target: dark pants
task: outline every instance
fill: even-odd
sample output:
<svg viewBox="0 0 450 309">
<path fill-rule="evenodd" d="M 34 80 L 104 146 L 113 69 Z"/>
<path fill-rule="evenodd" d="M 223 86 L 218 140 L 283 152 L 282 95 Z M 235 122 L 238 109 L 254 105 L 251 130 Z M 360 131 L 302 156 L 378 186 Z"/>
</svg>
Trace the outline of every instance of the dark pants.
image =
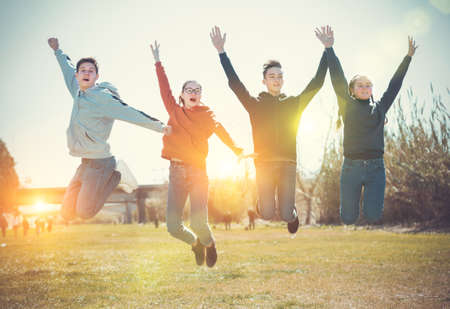
<svg viewBox="0 0 450 309">
<path fill-rule="evenodd" d="M 386 180 L 384 162 L 382 158 L 378 159 L 364 160 L 354 160 L 345 158 L 343 163 L 340 182 L 340 212 L 342 221 L 346 224 L 354 224 L 357 220 L 359 216 L 360 201 L 362 188 L 364 185 L 363 204 L 363 213 L 365 218 L 372 223 L 378 221 L 382 217 L 384 202 L 384 195 Z"/>
<path fill-rule="evenodd" d="M 255 162 L 256 174 L 256 179 L 258 195 L 258 206 L 261 217 L 267 221 L 275 217 L 277 201 L 281 219 L 286 222 L 293 222 L 297 216 L 295 204 L 296 170 L 296 165 L 294 162 L 282 161 L 265 161 L 263 162 Z"/>
<path fill-rule="evenodd" d="M 249 222 L 249 227 L 248 225 L 249 230 L 254 229 L 255 229 L 255 221 L 254 220 Z"/>
<path fill-rule="evenodd" d="M 82 163 L 78 168 L 75 175 L 67 188 L 65 193 L 61 210 L 61 215 L 65 220 L 69 220 L 73 219 L 77 216 L 83 219 L 92 218 L 100 211 L 108 197 L 120 181 L 121 173 L 115 170 L 116 162 L 114 157 L 101 159 L 82 159 Z"/>
<path fill-rule="evenodd" d="M 168 192 L 167 215 L 167 227 L 169 232 L 172 236 L 181 240 L 191 245 L 195 243 L 197 237 L 203 245 L 208 246 L 214 241 L 211 231 L 208 224 L 208 211 L 207 207 L 208 195 L 208 178 L 205 170 L 188 164 L 172 161 L 170 165 L 169 186 Z M 186 201 L 189 195 L 191 205 L 190 224 L 192 231 L 183 224 L 183 213 Z"/>
</svg>

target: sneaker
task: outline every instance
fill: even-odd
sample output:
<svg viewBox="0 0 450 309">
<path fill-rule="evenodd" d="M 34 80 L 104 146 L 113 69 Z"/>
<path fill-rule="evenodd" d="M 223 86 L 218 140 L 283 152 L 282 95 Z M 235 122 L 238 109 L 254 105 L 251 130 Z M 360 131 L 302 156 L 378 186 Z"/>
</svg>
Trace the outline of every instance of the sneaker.
<svg viewBox="0 0 450 309">
<path fill-rule="evenodd" d="M 288 226 L 288 230 L 291 234 L 295 234 L 297 232 L 299 225 L 299 221 L 298 216 L 297 216 L 294 221 L 288 223 L 287 228 Z"/>
<path fill-rule="evenodd" d="M 212 267 L 216 264 L 217 258 L 217 252 L 215 247 L 215 243 L 213 243 L 210 247 L 206 247 L 206 264 L 208 267 Z"/>
<path fill-rule="evenodd" d="M 205 247 L 203 244 L 202 245 L 198 239 L 194 245 L 192 245 L 192 251 L 194 252 L 197 265 L 202 266 L 205 260 Z"/>
</svg>

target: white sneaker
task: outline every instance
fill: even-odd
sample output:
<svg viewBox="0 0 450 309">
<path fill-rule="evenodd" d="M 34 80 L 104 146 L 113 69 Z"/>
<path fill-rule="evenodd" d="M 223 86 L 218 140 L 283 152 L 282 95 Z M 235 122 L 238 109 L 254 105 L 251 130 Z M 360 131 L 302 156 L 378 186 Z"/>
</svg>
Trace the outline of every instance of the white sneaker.
<svg viewBox="0 0 450 309">
<path fill-rule="evenodd" d="M 121 174 L 121 179 L 117 187 L 126 192 L 127 193 L 131 193 L 136 189 L 138 188 L 138 183 L 135 177 L 127 165 L 124 161 L 120 159 L 120 160 L 117 161 L 117 165 L 116 170 L 120 172 Z"/>
</svg>

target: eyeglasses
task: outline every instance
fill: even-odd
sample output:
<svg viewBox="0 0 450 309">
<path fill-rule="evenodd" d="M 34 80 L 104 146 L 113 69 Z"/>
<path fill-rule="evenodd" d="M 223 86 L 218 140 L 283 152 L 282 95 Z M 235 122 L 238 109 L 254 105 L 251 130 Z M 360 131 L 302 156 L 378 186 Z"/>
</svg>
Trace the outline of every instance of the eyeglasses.
<svg viewBox="0 0 450 309">
<path fill-rule="evenodd" d="M 190 94 L 201 94 L 201 88 L 185 88 L 184 91 L 185 93 Z"/>
</svg>

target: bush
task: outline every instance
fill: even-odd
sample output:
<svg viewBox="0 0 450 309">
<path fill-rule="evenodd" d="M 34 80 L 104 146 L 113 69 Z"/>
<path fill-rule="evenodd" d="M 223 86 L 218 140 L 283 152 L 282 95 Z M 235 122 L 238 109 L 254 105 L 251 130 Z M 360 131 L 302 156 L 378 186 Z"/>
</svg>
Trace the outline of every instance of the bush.
<svg viewBox="0 0 450 309">
<path fill-rule="evenodd" d="M 413 94 L 412 90 L 408 91 L 408 104 L 411 108 L 409 113 L 405 112 L 400 103 L 395 105 L 395 125 L 387 131 L 385 138 L 385 160 L 387 172 L 387 180 L 384 221 L 392 223 L 397 222 L 407 223 L 416 222 L 432 221 L 436 224 L 450 223 L 450 156 L 448 147 L 449 133 L 448 121 L 450 117 L 447 109 L 440 95 L 435 95 L 431 86 L 432 99 L 429 116 L 425 111 L 426 103 L 418 104 L 418 100 Z"/>
<path fill-rule="evenodd" d="M 338 145 L 335 140 L 326 148 L 320 173 L 317 177 L 320 177 L 317 189 L 315 195 L 315 208 L 318 213 L 316 216 L 318 218 L 317 222 L 323 224 L 336 224 L 340 223 L 339 205 L 340 203 L 339 197 L 340 179 L 341 168 L 343 161 L 343 157 L 342 146 Z"/>
</svg>

